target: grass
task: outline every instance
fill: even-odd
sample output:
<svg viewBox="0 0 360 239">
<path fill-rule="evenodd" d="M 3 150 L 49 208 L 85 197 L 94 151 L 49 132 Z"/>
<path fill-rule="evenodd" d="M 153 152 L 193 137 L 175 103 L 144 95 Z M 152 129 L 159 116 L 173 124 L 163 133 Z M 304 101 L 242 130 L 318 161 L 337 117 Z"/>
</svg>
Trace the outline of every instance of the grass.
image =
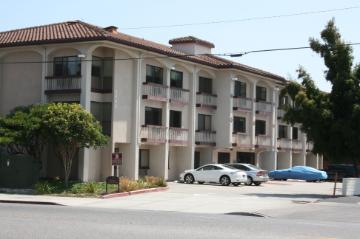
<svg viewBox="0 0 360 239">
<path fill-rule="evenodd" d="M 62 180 L 45 180 L 44 181 L 40 181 L 35 184 L 34 187 L 36 194 L 43 195 L 51 195 L 81 197 L 98 197 L 106 193 L 106 186 L 105 182 L 86 182 L 70 181 L 67 188 Z M 147 176 L 143 178 L 138 180 L 131 180 L 125 177 L 121 177 L 119 182 L 120 186 L 120 192 L 126 192 L 148 188 L 165 187 L 167 186 L 166 182 L 164 179 L 157 177 Z M 118 188 L 116 184 L 108 184 L 108 193 L 116 192 Z"/>
</svg>

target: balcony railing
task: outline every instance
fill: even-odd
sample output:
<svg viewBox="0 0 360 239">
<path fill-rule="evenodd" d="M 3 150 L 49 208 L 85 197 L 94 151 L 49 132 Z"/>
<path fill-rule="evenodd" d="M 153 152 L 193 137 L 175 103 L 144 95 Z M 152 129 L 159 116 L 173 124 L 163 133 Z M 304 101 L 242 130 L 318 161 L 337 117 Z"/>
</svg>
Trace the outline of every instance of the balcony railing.
<svg viewBox="0 0 360 239">
<path fill-rule="evenodd" d="M 46 91 L 80 91 L 81 87 L 81 76 L 77 76 L 73 77 L 46 77 Z"/>
<path fill-rule="evenodd" d="M 207 107 L 211 108 L 216 109 L 217 103 L 217 95 L 204 93 L 198 92 L 196 96 L 196 106 L 199 107 Z"/>
<path fill-rule="evenodd" d="M 170 88 L 170 100 L 172 103 L 176 103 L 185 104 L 189 103 L 189 91 L 184 89 L 178 88 Z"/>
<path fill-rule="evenodd" d="M 249 98 L 239 97 L 233 97 L 233 109 L 236 110 L 251 110 L 252 108 L 252 104 L 253 100 Z"/>
<path fill-rule="evenodd" d="M 158 101 L 166 101 L 167 99 L 167 93 L 168 87 L 167 87 L 163 85 L 145 82 L 142 87 L 142 93 L 143 99 L 146 99 Z"/>
<path fill-rule="evenodd" d="M 140 136 L 142 142 L 155 143 L 153 144 L 165 143 L 166 141 L 166 127 L 162 126 L 148 125 L 141 127 Z"/>
<path fill-rule="evenodd" d="M 232 138 L 232 145 L 236 147 L 236 146 L 239 147 L 243 146 L 246 147 L 251 147 L 251 139 L 250 135 L 242 133 L 233 133 Z"/>
<path fill-rule="evenodd" d="M 210 145 L 215 146 L 216 144 L 216 132 L 210 131 L 197 131 L 195 135 L 195 144 L 200 145 Z"/>
<path fill-rule="evenodd" d="M 187 145 L 188 141 L 188 129 L 176 128 L 170 128 L 169 131 L 169 143 L 175 145 Z"/>
<path fill-rule="evenodd" d="M 266 135 L 257 135 L 259 136 L 255 136 L 256 143 L 255 147 L 271 147 L 271 137 Z"/>
<path fill-rule="evenodd" d="M 299 140 L 293 140 L 292 142 L 292 146 L 293 150 L 301 150 L 303 149 L 303 145 L 301 141 Z"/>
<path fill-rule="evenodd" d="M 281 138 L 279 139 L 278 140 L 278 148 L 279 150 L 290 149 L 292 148 L 292 144 L 291 139 L 285 138 Z"/>
<path fill-rule="evenodd" d="M 256 109 L 257 113 L 261 112 L 264 113 L 271 113 L 272 111 L 272 104 L 271 102 L 259 101 L 257 102 L 256 103 Z"/>
</svg>

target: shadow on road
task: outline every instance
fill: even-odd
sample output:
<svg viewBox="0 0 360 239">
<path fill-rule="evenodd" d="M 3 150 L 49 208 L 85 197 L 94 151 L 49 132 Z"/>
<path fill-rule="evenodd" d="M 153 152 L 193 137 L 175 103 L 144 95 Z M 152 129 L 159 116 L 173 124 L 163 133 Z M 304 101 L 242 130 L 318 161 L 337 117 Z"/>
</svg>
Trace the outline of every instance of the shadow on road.
<svg viewBox="0 0 360 239">
<path fill-rule="evenodd" d="M 288 198 L 292 199 L 297 198 L 302 198 L 321 199 L 325 199 L 333 197 L 331 195 L 315 194 L 290 194 L 272 193 L 250 193 L 245 195 L 251 196 L 264 197 L 283 198 Z"/>
</svg>

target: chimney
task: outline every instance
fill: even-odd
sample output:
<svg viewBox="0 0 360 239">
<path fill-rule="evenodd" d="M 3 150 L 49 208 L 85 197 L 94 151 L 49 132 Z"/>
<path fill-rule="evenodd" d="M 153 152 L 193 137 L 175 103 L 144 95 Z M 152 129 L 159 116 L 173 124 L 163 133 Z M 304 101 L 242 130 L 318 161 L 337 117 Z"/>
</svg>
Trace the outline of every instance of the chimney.
<svg viewBox="0 0 360 239">
<path fill-rule="evenodd" d="M 193 36 L 189 36 L 185 37 L 182 37 L 169 40 L 169 44 L 171 44 L 173 49 L 183 52 L 187 54 L 211 54 L 211 49 L 215 47 L 213 43 L 197 38 Z"/>
<path fill-rule="evenodd" d="M 106 30 L 108 32 L 113 33 L 117 33 L 117 31 L 118 27 L 114 26 L 109 26 L 102 29 Z"/>
</svg>

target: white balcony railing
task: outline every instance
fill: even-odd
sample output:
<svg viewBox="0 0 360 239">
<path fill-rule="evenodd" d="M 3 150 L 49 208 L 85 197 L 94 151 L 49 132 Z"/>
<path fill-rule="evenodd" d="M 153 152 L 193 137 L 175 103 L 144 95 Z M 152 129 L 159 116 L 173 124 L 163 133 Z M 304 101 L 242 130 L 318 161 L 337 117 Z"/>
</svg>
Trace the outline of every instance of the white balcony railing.
<svg viewBox="0 0 360 239">
<path fill-rule="evenodd" d="M 303 145 L 301 141 L 299 140 L 293 140 L 292 143 L 292 148 L 295 150 L 301 150 L 303 149 Z"/>
<path fill-rule="evenodd" d="M 196 98 L 196 102 L 197 106 L 214 107 L 216 107 L 217 103 L 217 96 L 212 94 L 201 93 L 197 93 Z"/>
<path fill-rule="evenodd" d="M 165 143 L 166 141 L 166 127 L 162 126 L 148 125 L 141 127 L 140 136 L 142 142 L 159 143 Z"/>
<path fill-rule="evenodd" d="M 186 145 L 188 141 L 188 129 L 176 128 L 170 128 L 169 131 L 169 143 L 179 145 Z"/>
<path fill-rule="evenodd" d="M 272 104 L 271 102 L 259 101 L 257 102 L 256 103 L 256 111 L 261 112 L 268 113 L 272 112 Z"/>
<path fill-rule="evenodd" d="M 186 103 L 190 102 L 189 101 L 189 91 L 184 89 L 176 88 L 170 88 L 170 98 L 171 102 Z"/>
<path fill-rule="evenodd" d="M 239 147 L 240 146 L 251 146 L 251 139 L 250 135 L 241 133 L 234 133 L 232 136 L 232 143 Z"/>
<path fill-rule="evenodd" d="M 291 149 L 292 145 L 291 139 L 285 138 L 282 138 L 278 139 L 278 148 L 283 149 Z"/>
<path fill-rule="evenodd" d="M 256 144 L 258 146 L 268 147 L 271 146 L 271 137 L 266 135 L 257 135 L 259 136 L 255 136 Z"/>
<path fill-rule="evenodd" d="M 58 90 L 80 90 L 81 88 L 81 76 L 77 77 L 58 77 L 60 78 L 54 77 L 47 77 L 46 80 L 46 89 L 47 91 Z"/>
<path fill-rule="evenodd" d="M 199 145 L 214 145 L 216 142 L 216 133 L 212 131 L 197 131 L 195 135 L 195 143 Z"/>
<path fill-rule="evenodd" d="M 149 83 L 147 82 L 143 84 L 142 89 L 142 95 L 147 99 L 155 100 L 166 101 L 167 97 L 167 93 L 168 87 L 159 84 Z"/>
<path fill-rule="evenodd" d="M 233 109 L 236 110 L 240 109 L 247 110 L 251 110 L 252 108 L 252 104 L 253 100 L 249 98 L 239 97 L 233 97 Z"/>
</svg>

